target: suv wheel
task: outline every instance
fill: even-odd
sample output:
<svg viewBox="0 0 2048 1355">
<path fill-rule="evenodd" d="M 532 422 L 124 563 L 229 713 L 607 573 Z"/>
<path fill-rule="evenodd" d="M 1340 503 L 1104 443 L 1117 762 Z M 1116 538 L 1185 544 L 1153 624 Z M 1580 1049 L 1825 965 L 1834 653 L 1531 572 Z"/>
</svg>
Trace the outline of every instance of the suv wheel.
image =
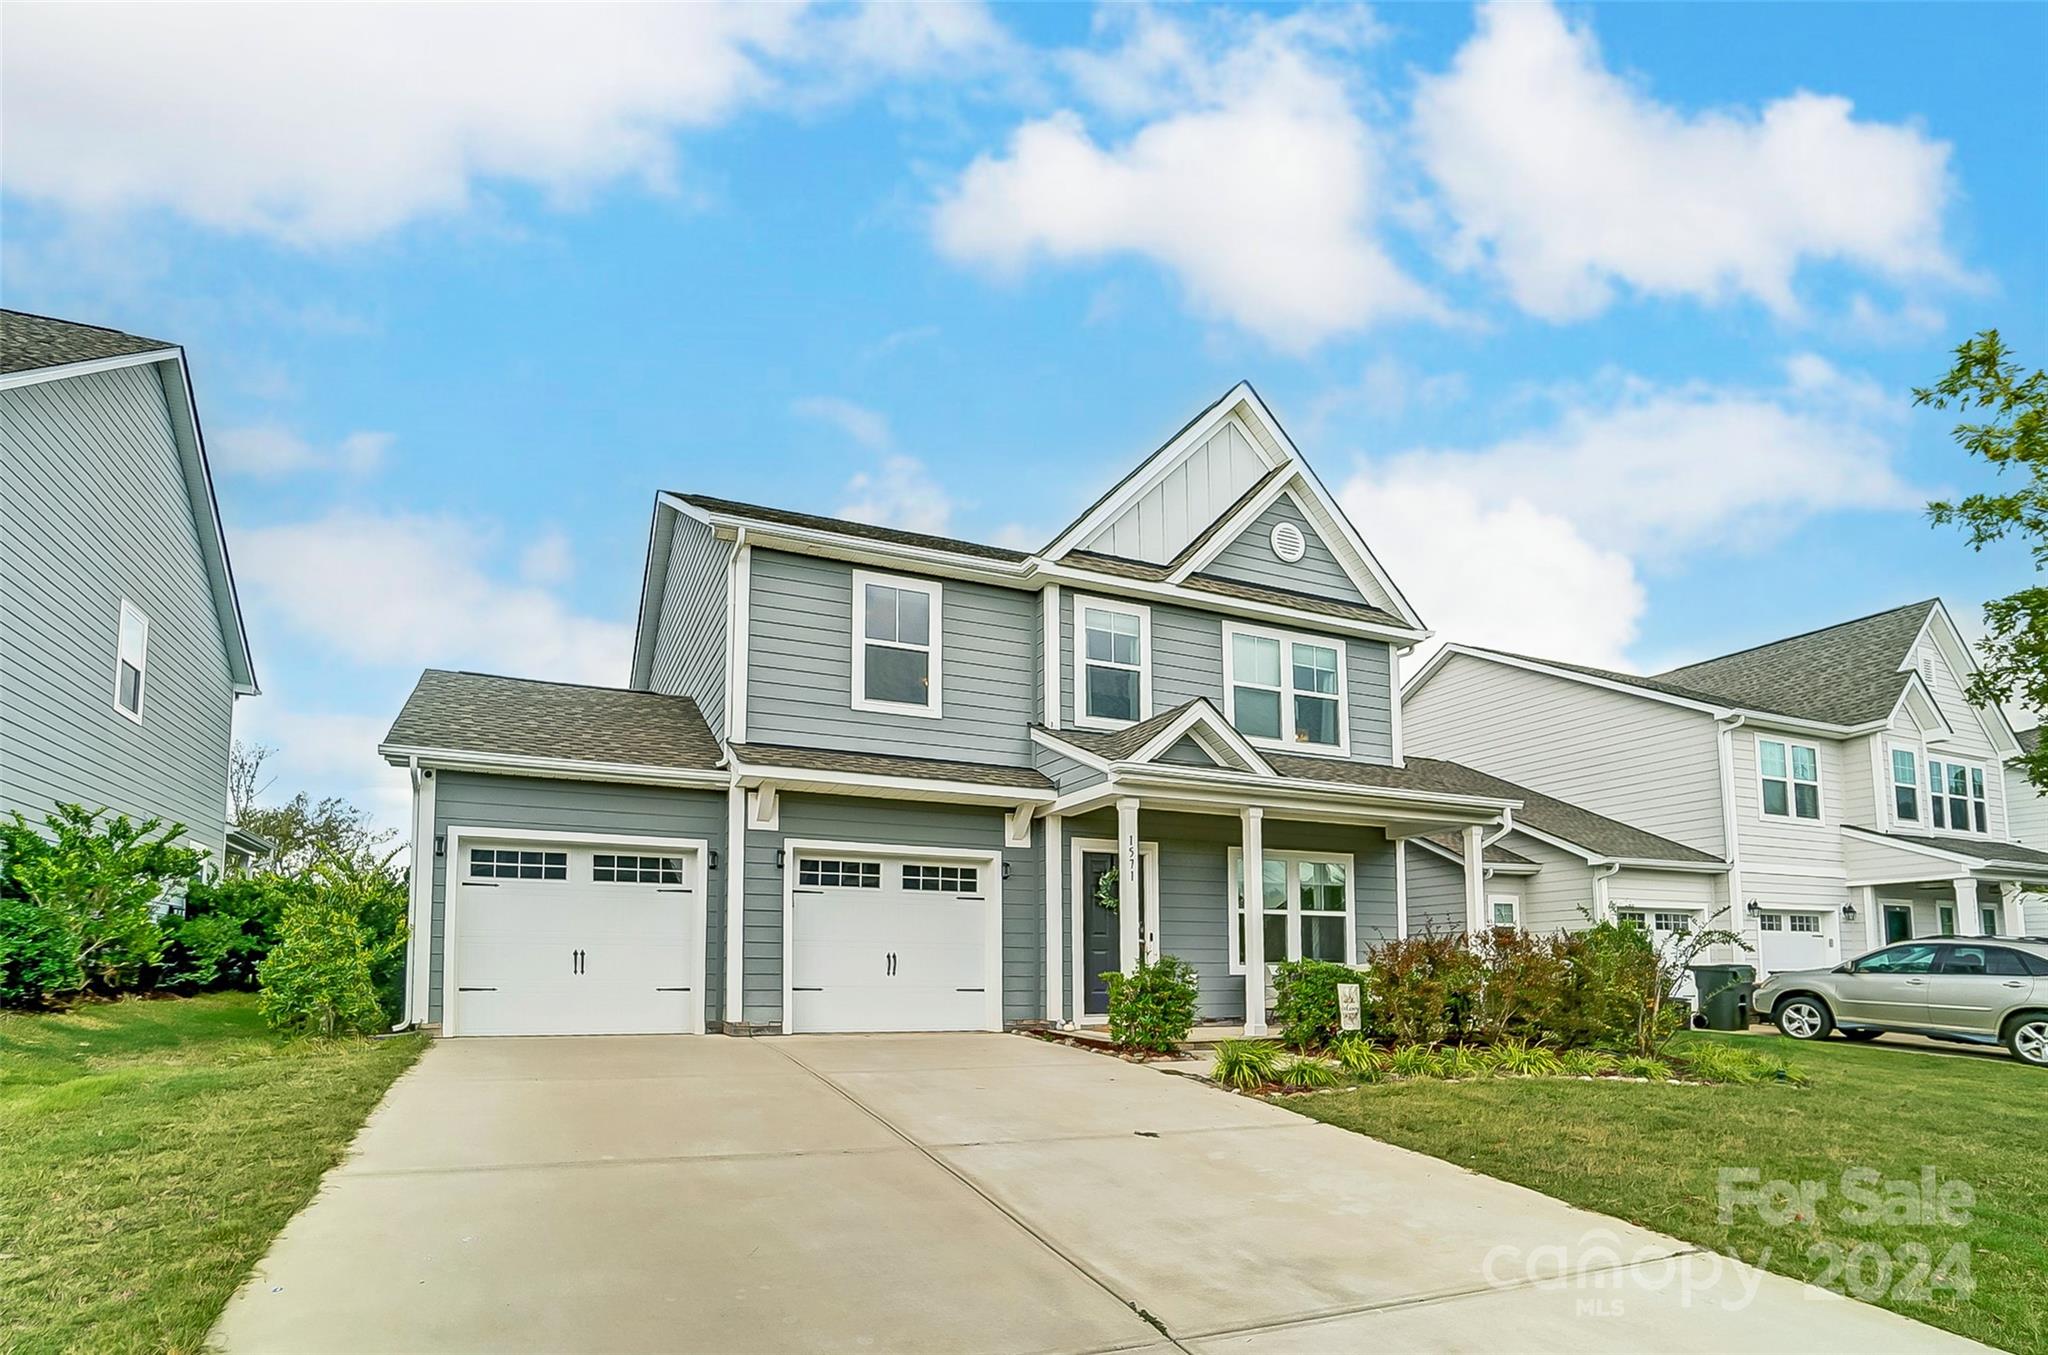
<svg viewBox="0 0 2048 1355">
<path fill-rule="evenodd" d="M 2048 1067 L 2048 1015 L 2036 1013 L 2023 1017 L 2014 1023 L 2007 1035 L 2006 1043 L 2014 1055 L 2023 1062 L 2039 1067 Z"/>
<path fill-rule="evenodd" d="M 1773 1020 L 1780 1032 L 1792 1038 L 1802 1040 L 1817 1040 L 1825 1038 L 1832 1031 L 1834 1023 L 1830 1012 L 1820 999 L 1800 994 L 1781 1002 L 1773 1014 Z"/>
</svg>

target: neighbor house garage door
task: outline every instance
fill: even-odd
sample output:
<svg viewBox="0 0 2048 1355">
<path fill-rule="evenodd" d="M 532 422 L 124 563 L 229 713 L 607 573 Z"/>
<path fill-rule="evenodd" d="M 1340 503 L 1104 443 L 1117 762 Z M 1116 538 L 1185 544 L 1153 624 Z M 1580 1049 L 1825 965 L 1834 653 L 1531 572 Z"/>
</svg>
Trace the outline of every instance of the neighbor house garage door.
<svg viewBox="0 0 2048 1355">
<path fill-rule="evenodd" d="M 1766 972 L 1830 968 L 1837 962 L 1838 956 L 1823 913 L 1817 912 L 1788 912 L 1766 911 L 1759 915 L 1759 965 Z"/>
<path fill-rule="evenodd" d="M 974 1030 L 998 1028 L 996 902 L 1001 887 L 987 860 L 947 860 L 802 851 L 795 859 L 791 903 L 790 1030 L 800 1033 Z"/>
<path fill-rule="evenodd" d="M 701 1006 L 699 854 L 694 848 L 598 845 L 562 842 L 504 841 L 462 837 L 455 842 L 449 866 L 449 1031 L 461 1035 L 547 1035 L 688 1033 Z"/>
</svg>

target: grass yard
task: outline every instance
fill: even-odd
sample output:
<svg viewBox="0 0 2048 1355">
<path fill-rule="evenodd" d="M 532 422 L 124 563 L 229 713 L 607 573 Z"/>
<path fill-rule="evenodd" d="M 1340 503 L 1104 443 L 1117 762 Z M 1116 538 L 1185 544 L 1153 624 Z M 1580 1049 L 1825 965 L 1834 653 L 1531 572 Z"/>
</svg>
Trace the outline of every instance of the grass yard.
<svg viewBox="0 0 2048 1355">
<path fill-rule="evenodd" d="M 390 1083 L 420 1055 L 424 1037 L 285 1045 L 263 1027 L 252 994 L 218 994 L 189 999 L 134 1000 L 86 1006 L 62 1015 L 0 1014 L 0 1349 L 18 1355 L 46 1352 L 197 1351 L 222 1306 L 286 1221 L 303 1206 Z"/>
<path fill-rule="evenodd" d="M 1914 1318 L 2014 1352 L 2048 1352 L 2048 1090 L 2048 1075 L 2005 1059 L 1946 1057 L 1886 1045 L 1800 1044 L 1777 1037 L 1720 1037 L 1780 1053 L 1812 1080 L 1810 1086 L 1695 1086 L 1529 1079 L 1395 1083 L 1277 1101 L 1314 1118 L 1426 1153 L 1807 1281 L 1823 1279 L 1824 1258 L 1812 1249 L 1873 1244 L 1896 1260 L 1910 1243 L 1926 1248 L 1936 1262 L 1964 1242 L 1976 1292 L 1967 1300 L 1937 1289 L 1920 1299 L 1900 1292 L 1907 1265 L 1894 1267 L 1890 1289 L 1880 1289 L 1877 1252 L 1865 1252 L 1858 1294 Z M 1920 1181 L 1924 1167 L 1969 1184 L 1976 1198 L 1968 1223 L 1917 1227 L 1877 1218 L 1855 1223 L 1843 1217 L 1842 1172 L 1871 1167 L 1885 1180 Z M 1763 1181 L 1825 1181 L 1810 1222 L 1773 1225 L 1749 1207 L 1720 1223 L 1719 1169 L 1756 1168 Z"/>
</svg>

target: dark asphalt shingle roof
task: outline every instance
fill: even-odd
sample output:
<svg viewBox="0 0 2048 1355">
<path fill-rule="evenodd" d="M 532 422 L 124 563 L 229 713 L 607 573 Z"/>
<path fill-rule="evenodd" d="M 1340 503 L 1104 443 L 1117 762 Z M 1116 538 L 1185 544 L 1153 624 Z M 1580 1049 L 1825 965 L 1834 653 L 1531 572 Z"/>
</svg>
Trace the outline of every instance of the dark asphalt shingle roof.
<svg viewBox="0 0 2048 1355">
<path fill-rule="evenodd" d="M 1929 847 L 1988 862 L 2048 867 L 2048 851 L 2001 841 L 1949 835 L 1914 834 L 1858 829 L 1862 835 Z"/>
<path fill-rule="evenodd" d="M 111 329 L 11 310 L 0 310 L 0 373 L 14 373 L 162 350 L 173 351 L 176 345 Z"/>
<path fill-rule="evenodd" d="M 1142 721 L 1114 730 L 1070 729 L 1053 729 L 1044 725 L 1035 726 L 1060 739 L 1106 760 L 1117 761 L 1128 759 L 1187 710 L 1198 705 L 1206 705 L 1221 718 L 1214 705 L 1205 698 L 1197 697 Z"/>
<path fill-rule="evenodd" d="M 1498 865 L 1535 865 L 1535 861 L 1494 842 L 1483 849 L 1482 858 L 1485 862 Z M 1452 855 L 1462 859 L 1463 846 L 1461 837 L 1456 833 L 1424 834 L 1423 837 L 1432 844 L 1447 851 Z"/>
<path fill-rule="evenodd" d="M 2022 753 L 2031 756 L 2038 745 L 2041 730 L 2037 727 L 2014 732 Z"/>
<path fill-rule="evenodd" d="M 1938 601 L 1929 599 L 1661 673 L 1656 679 L 1715 694 L 1730 704 L 1835 724 L 1852 725 L 1889 718 L 1911 675 L 1899 669 Z"/>
<path fill-rule="evenodd" d="M 926 780 L 961 782 L 1022 789 L 1054 790 L 1054 783 L 1043 774 L 1031 768 L 866 753 L 817 748 L 759 744 L 735 744 L 732 752 L 744 764 L 799 770 L 833 771 Z"/>
<path fill-rule="evenodd" d="M 947 537 L 898 529 L 844 519 L 730 500 L 702 494 L 674 492 L 677 498 L 707 511 L 751 518 L 758 521 L 1006 562 L 1020 562 L 1029 557 L 1024 552 Z"/>
<path fill-rule="evenodd" d="M 510 756 L 613 763 L 684 770 L 711 770 L 720 763 L 721 749 L 694 702 L 686 697 L 430 668 L 424 672 L 384 740 L 387 745 Z"/>
</svg>

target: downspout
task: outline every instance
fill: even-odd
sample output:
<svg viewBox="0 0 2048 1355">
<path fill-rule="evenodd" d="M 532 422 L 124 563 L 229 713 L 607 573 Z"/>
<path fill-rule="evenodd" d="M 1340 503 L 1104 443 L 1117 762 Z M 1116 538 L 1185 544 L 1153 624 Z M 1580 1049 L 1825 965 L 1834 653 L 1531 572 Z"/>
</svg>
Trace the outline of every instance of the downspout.
<svg viewBox="0 0 2048 1355">
<path fill-rule="evenodd" d="M 1727 875 L 1729 930 L 1740 932 L 1744 922 L 1741 861 L 1738 845 L 1739 824 L 1736 810 L 1733 748 L 1733 732 L 1745 723 L 1746 717 L 1739 713 L 1717 717 L 1717 745 L 1720 764 L 1724 833 L 1724 855 L 1730 866 Z"/>
<path fill-rule="evenodd" d="M 392 1032 L 403 1031 L 414 1024 L 413 995 L 417 974 L 419 928 L 417 924 L 421 891 L 420 838 L 420 797 L 421 777 L 418 758 L 415 754 L 408 759 L 408 773 L 412 796 L 412 834 L 410 872 L 408 887 L 408 929 L 405 966 L 402 983 L 401 1019 L 391 1028 Z M 427 868 L 427 889 L 431 889 L 431 842 Z"/>
<path fill-rule="evenodd" d="M 1613 911 L 1609 897 L 1608 882 L 1621 870 L 1621 861 L 1610 861 L 1595 868 L 1592 879 L 1596 921 L 1612 921 Z"/>
</svg>

